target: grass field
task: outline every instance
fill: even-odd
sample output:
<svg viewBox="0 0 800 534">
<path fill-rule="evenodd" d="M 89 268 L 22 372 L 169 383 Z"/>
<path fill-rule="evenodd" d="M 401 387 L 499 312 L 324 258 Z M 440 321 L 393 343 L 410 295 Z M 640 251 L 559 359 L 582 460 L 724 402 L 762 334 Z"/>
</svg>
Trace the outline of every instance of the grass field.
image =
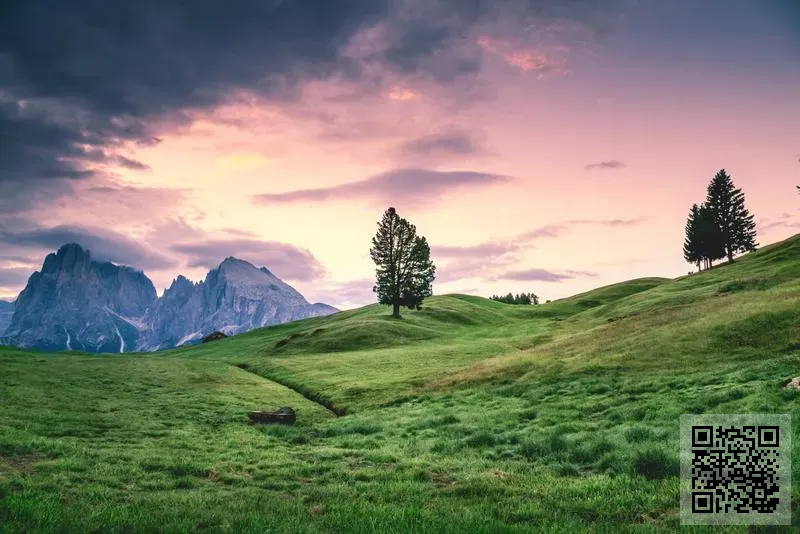
<svg viewBox="0 0 800 534">
<path fill-rule="evenodd" d="M 388 307 L 373 306 L 259 330 L 212 343 L 152 354 L 94 355 L 0 350 L 0 532 L 413 532 L 669 532 L 678 529 L 678 416 L 685 413 L 792 413 L 794 443 L 799 443 L 800 394 L 780 387 L 784 379 L 800 375 L 800 235 L 709 271 L 673 280 L 654 278 L 633 280 L 547 304 L 521 307 L 458 294 L 429 298 L 421 311 L 405 311 L 402 320 L 391 320 Z M 294 427 L 247 425 L 246 411 L 285 405 L 296 407 L 299 421 Z M 800 528 L 800 452 L 793 455 L 793 527 Z M 706 532 L 707 527 L 682 527 L 688 532 Z"/>
</svg>

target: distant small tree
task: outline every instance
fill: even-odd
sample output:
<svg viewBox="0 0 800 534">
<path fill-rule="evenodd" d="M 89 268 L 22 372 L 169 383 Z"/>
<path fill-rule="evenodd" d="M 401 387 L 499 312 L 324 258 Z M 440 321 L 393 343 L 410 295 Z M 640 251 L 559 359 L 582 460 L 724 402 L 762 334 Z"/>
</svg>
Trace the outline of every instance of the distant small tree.
<svg viewBox="0 0 800 534">
<path fill-rule="evenodd" d="M 734 254 L 756 250 L 757 244 L 755 240 L 756 234 L 754 218 L 744 206 L 744 195 L 741 189 L 735 188 L 731 178 L 723 168 L 714 177 L 708 186 L 706 203 L 722 234 L 723 245 L 729 262 L 733 262 Z"/>
<path fill-rule="evenodd" d="M 532 293 L 520 293 L 515 295 L 509 292 L 506 296 L 491 295 L 490 299 L 496 301 L 509 304 L 524 305 L 539 304 L 539 297 Z"/>
<path fill-rule="evenodd" d="M 405 306 L 411 309 L 420 309 L 424 298 L 432 295 L 432 283 L 435 278 L 435 267 L 430 258 L 430 249 L 425 237 L 417 236 L 415 226 L 399 216 L 394 207 L 389 207 L 378 224 L 378 230 L 372 241 L 370 254 L 377 267 L 376 272 L 377 283 L 372 290 L 377 294 L 379 303 L 393 306 L 392 316 L 400 319 L 399 306 Z"/>
</svg>

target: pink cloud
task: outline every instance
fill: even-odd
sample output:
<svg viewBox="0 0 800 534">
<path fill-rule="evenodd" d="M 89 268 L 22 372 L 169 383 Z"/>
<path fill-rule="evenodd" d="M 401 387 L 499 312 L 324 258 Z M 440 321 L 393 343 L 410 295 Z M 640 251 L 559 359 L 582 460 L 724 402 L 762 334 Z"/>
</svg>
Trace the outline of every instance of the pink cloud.
<svg viewBox="0 0 800 534">
<path fill-rule="evenodd" d="M 570 48 L 562 44 L 550 46 L 548 50 L 519 43 L 505 39 L 498 39 L 487 36 L 479 36 L 476 41 L 479 47 L 486 52 L 500 57 L 509 65 L 525 73 L 536 72 L 541 76 L 545 74 L 565 73 L 567 56 Z"/>
</svg>

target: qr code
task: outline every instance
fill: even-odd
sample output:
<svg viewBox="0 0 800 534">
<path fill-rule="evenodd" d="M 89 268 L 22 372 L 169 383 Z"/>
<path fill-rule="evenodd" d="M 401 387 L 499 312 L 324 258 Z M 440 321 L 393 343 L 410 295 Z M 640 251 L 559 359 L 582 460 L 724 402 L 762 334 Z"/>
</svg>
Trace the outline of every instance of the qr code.
<svg viewBox="0 0 800 534">
<path fill-rule="evenodd" d="M 711 414 L 707 415 L 685 415 L 681 417 L 681 523 L 686 524 L 790 524 L 790 452 L 791 420 L 789 415 L 757 414 Z"/>
</svg>

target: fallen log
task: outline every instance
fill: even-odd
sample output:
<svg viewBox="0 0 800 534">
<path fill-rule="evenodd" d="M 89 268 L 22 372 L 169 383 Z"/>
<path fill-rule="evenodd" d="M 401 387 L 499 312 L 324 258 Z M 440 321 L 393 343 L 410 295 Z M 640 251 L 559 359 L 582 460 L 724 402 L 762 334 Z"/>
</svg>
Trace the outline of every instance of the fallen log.
<svg viewBox="0 0 800 534">
<path fill-rule="evenodd" d="M 294 424 L 296 419 L 296 413 L 291 407 L 281 407 L 277 412 L 263 411 L 254 411 L 248 412 L 248 418 L 254 423 L 266 423 L 289 424 Z"/>
</svg>

